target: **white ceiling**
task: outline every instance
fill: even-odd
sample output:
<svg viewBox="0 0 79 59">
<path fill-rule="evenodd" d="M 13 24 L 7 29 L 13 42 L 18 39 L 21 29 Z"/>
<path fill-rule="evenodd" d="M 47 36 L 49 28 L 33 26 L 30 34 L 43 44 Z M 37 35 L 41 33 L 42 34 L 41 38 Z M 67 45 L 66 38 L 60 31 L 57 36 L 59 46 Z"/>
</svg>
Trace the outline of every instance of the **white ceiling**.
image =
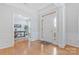
<svg viewBox="0 0 79 59">
<path fill-rule="evenodd" d="M 31 10 L 36 11 L 43 8 L 47 7 L 47 6 L 52 4 L 52 6 L 56 6 L 56 7 L 64 4 L 58 3 L 7 3 L 5 4 L 10 5 L 21 9 L 25 9 L 25 12 L 27 10 Z"/>
<path fill-rule="evenodd" d="M 17 8 L 23 9 L 27 9 L 24 11 L 28 10 L 31 10 L 36 11 L 45 7 L 53 3 L 5 3 L 8 5 L 13 6 Z"/>
<path fill-rule="evenodd" d="M 43 8 L 51 4 L 52 3 L 24 3 L 24 6 L 31 9 L 36 10 L 42 9 Z"/>
</svg>

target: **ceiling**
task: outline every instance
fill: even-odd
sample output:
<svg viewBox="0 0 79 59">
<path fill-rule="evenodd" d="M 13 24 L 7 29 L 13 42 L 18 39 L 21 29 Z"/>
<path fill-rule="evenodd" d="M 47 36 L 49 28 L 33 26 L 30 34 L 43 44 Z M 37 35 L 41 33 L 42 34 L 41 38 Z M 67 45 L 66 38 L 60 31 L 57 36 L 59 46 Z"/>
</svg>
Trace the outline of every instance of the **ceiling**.
<svg viewBox="0 0 79 59">
<path fill-rule="evenodd" d="M 7 3 L 7 5 L 10 5 L 24 10 L 25 8 L 25 12 L 27 10 L 31 10 L 36 11 L 43 8 L 47 7 L 47 6 L 52 4 L 52 6 L 57 6 L 55 7 L 59 6 L 63 6 L 65 4 L 61 3 L 63 4 L 59 3 Z"/>
<path fill-rule="evenodd" d="M 24 6 L 31 9 L 36 10 L 42 9 L 43 8 L 51 4 L 52 3 L 24 3 Z"/>
<path fill-rule="evenodd" d="M 47 6 L 52 4 L 54 6 L 56 5 L 53 3 L 7 3 L 7 5 L 13 6 L 24 10 L 25 8 L 25 11 L 28 10 L 38 11 L 40 9 L 47 7 Z"/>
</svg>

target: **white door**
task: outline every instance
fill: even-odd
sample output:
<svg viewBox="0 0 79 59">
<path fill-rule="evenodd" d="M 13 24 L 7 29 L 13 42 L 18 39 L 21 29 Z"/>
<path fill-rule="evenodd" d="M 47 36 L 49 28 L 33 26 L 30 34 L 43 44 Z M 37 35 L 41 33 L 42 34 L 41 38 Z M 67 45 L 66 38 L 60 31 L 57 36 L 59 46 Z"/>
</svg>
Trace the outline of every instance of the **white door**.
<svg viewBox="0 0 79 59">
<path fill-rule="evenodd" d="M 43 33 L 42 32 L 43 36 L 43 40 L 48 42 L 53 43 L 54 39 L 54 33 L 55 29 L 54 25 L 56 25 L 54 23 L 56 15 L 56 13 L 52 14 L 50 14 L 43 17 L 43 21 L 42 24 L 43 22 L 42 27 L 43 25 L 42 29 L 43 27 L 42 31 Z"/>
</svg>

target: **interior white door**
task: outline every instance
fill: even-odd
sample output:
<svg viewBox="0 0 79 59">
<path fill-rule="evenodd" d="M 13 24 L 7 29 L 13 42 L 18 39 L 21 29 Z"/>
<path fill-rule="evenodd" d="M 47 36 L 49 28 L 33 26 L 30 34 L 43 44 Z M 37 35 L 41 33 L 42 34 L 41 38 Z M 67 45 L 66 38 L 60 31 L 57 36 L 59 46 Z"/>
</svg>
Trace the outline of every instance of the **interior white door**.
<svg viewBox="0 0 79 59">
<path fill-rule="evenodd" d="M 42 24 L 43 28 L 43 32 L 42 30 L 43 34 L 43 40 L 48 42 L 53 43 L 54 39 L 54 33 L 55 29 L 54 26 L 54 22 L 56 15 L 56 13 L 52 14 L 50 14 L 43 17 L 43 26 Z"/>
</svg>

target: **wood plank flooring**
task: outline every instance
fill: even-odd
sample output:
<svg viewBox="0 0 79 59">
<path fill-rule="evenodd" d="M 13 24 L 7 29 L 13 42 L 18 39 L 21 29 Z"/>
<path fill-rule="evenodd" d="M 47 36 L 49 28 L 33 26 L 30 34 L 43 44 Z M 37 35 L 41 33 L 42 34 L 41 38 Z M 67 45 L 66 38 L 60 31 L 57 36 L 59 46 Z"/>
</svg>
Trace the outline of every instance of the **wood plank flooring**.
<svg viewBox="0 0 79 59">
<path fill-rule="evenodd" d="M 44 43 L 40 41 L 34 41 L 29 43 L 29 41 L 27 40 L 23 40 L 21 41 L 15 41 L 15 45 L 13 47 L 2 49 L 0 49 L 0 55 L 79 55 L 79 48 L 73 47 L 68 45 L 64 47 L 66 48 L 59 48 L 58 46 L 48 43 Z M 29 45 L 28 46 L 28 44 L 29 44 Z"/>
</svg>

